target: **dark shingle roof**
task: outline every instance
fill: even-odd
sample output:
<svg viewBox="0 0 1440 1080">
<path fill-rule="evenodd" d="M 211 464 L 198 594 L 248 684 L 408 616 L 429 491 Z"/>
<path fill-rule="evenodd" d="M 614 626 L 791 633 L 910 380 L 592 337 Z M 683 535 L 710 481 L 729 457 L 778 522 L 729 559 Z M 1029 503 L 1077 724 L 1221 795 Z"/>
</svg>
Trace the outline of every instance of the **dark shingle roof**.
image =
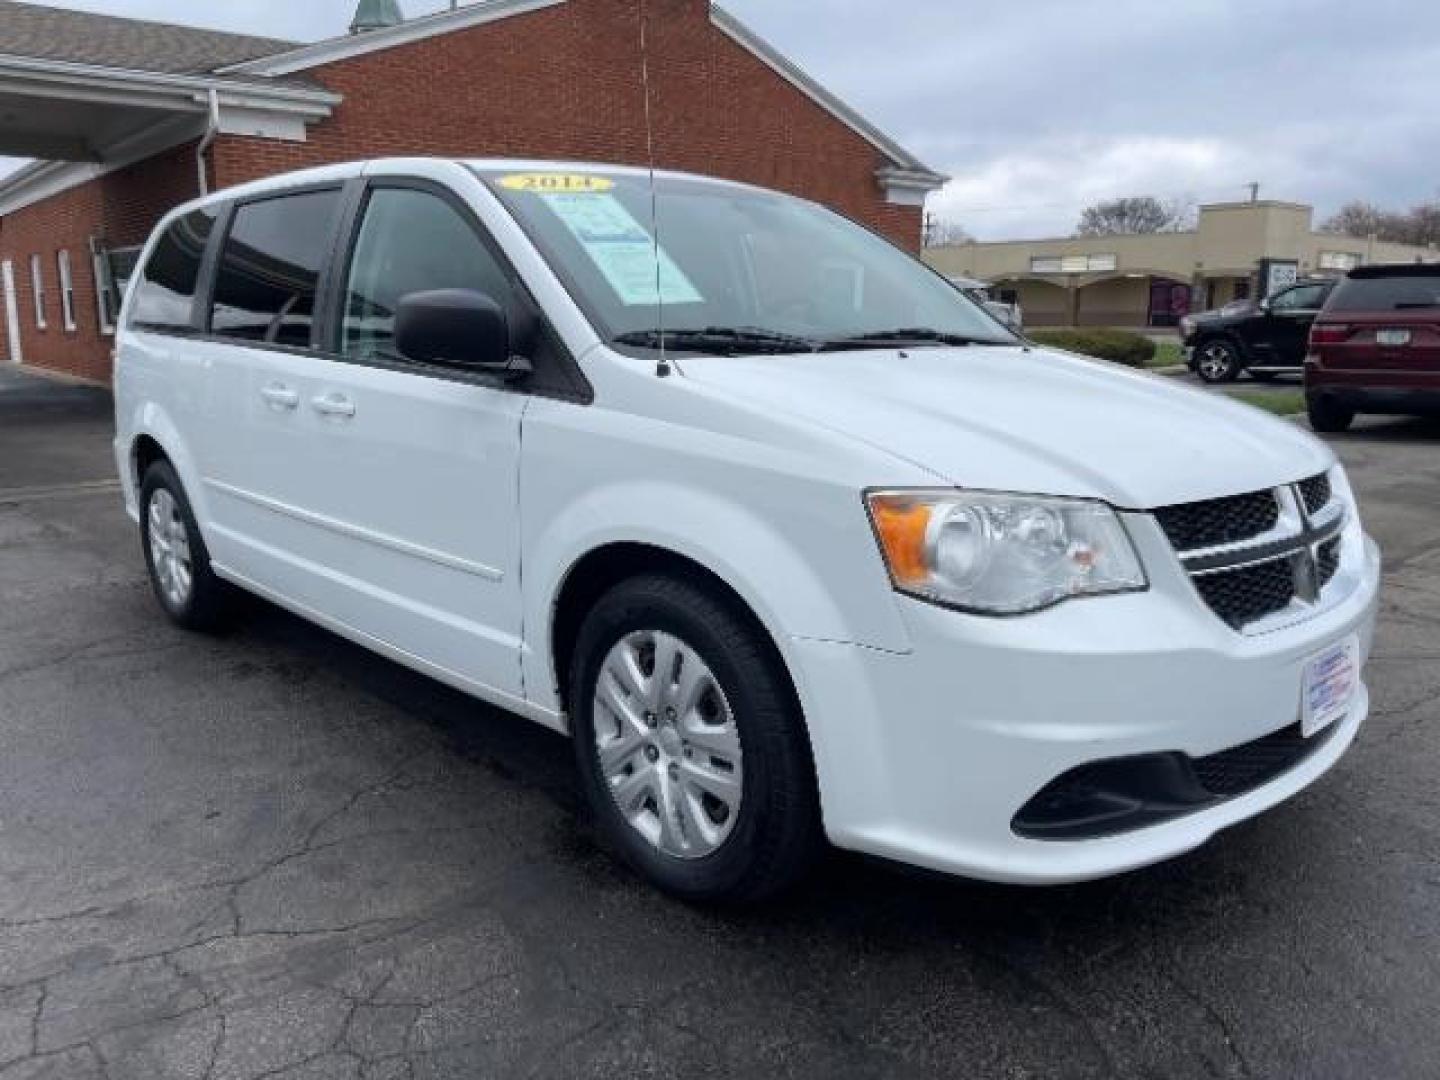
<svg viewBox="0 0 1440 1080">
<path fill-rule="evenodd" d="M 9 0 L 0 0 L 0 54 L 29 57 L 168 74 L 203 74 L 228 65 L 279 53 L 299 46 L 294 42 L 213 31 L 185 26 L 102 15 Z"/>
</svg>

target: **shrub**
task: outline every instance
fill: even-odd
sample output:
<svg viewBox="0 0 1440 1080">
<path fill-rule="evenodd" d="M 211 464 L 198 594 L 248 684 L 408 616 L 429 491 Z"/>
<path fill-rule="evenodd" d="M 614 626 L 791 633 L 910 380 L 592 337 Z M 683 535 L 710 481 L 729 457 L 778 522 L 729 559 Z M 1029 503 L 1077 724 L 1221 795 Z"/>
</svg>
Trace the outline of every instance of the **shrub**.
<svg viewBox="0 0 1440 1080">
<path fill-rule="evenodd" d="M 1026 335 L 1037 344 L 1057 348 L 1137 368 L 1145 368 L 1153 361 L 1157 350 L 1155 342 L 1141 335 L 1119 330 L 1099 328 L 1036 330 Z"/>
</svg>

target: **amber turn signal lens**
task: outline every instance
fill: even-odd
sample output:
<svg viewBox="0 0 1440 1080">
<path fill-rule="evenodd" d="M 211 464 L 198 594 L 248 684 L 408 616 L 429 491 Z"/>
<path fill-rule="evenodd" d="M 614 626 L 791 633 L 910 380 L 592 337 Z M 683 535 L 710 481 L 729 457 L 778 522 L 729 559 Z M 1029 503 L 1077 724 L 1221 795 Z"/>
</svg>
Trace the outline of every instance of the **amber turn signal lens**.
<svg viewBox="0 0 1440 1080">
<path fill-rule="evenodd" d="M 870 506 L 873 522 L 893 579 L 899 586 L 914 586 L 926 580 L 929 571 L 925 555 L 926 538 L 933 510 L 931 506 L 897 495 L 877 495 L 871 497 Z"/>
</svg>

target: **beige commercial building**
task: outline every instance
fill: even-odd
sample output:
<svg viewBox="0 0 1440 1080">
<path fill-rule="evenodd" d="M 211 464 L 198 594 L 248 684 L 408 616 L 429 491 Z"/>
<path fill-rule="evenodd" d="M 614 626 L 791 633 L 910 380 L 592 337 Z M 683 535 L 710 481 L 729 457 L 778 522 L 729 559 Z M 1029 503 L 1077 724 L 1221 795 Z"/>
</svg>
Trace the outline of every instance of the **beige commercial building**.
<svg viewBox="0 0 1440 1080">
<path fill-rule="evenodd" d="M 970 243 L 930 248 L 924 258 L 943 274 L 984 280 L 1000 298 L 1021 304 L 1027 326 L 1109 326 L 1135 328 L 1174 326 L 1187 311 L 1217 308 L 1233 300 L 1268 295 L 1299 277 L 1341 274 L 1358 265 L 1383 262 L 1440 261 L 1440 250 L 1315 232 L 1311 206 L 1274 200 L 1201 206 L 1194 230 L 1157 234 Z"/>
</svg>

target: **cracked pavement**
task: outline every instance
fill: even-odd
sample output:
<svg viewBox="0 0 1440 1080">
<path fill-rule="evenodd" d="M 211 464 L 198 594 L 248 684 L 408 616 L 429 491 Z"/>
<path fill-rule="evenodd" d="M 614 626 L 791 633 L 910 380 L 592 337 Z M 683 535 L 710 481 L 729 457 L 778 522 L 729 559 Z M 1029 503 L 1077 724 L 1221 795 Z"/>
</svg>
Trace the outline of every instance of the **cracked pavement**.
<svg viewBox="0 0 1440 1080">
<path fill-rule="evenodd" d="M 581 815 L 566 742 L 256 602 L 226 638 L 192 638 L 164 623 L 145 584 L 137 541 L 110 485 L 108 398 L 0 372 L 0 1079 L 414 1080 L 432 1077 L 1434 1077 L 1440 1068 L 1440 864 L 1440 423 L 1374 419 L 1336 441 L 1387 557 L 1385 609 L 1370 672 L 1375 712 L 1353 751 L 1316 788 L 1179 861 L 1088 886 L 1029 890 L 943 880 L 836 854 L 800 893 L 765 909 L 720 913 L 681 906 L 646 889 L 597 849 Z"/>
</svg>

